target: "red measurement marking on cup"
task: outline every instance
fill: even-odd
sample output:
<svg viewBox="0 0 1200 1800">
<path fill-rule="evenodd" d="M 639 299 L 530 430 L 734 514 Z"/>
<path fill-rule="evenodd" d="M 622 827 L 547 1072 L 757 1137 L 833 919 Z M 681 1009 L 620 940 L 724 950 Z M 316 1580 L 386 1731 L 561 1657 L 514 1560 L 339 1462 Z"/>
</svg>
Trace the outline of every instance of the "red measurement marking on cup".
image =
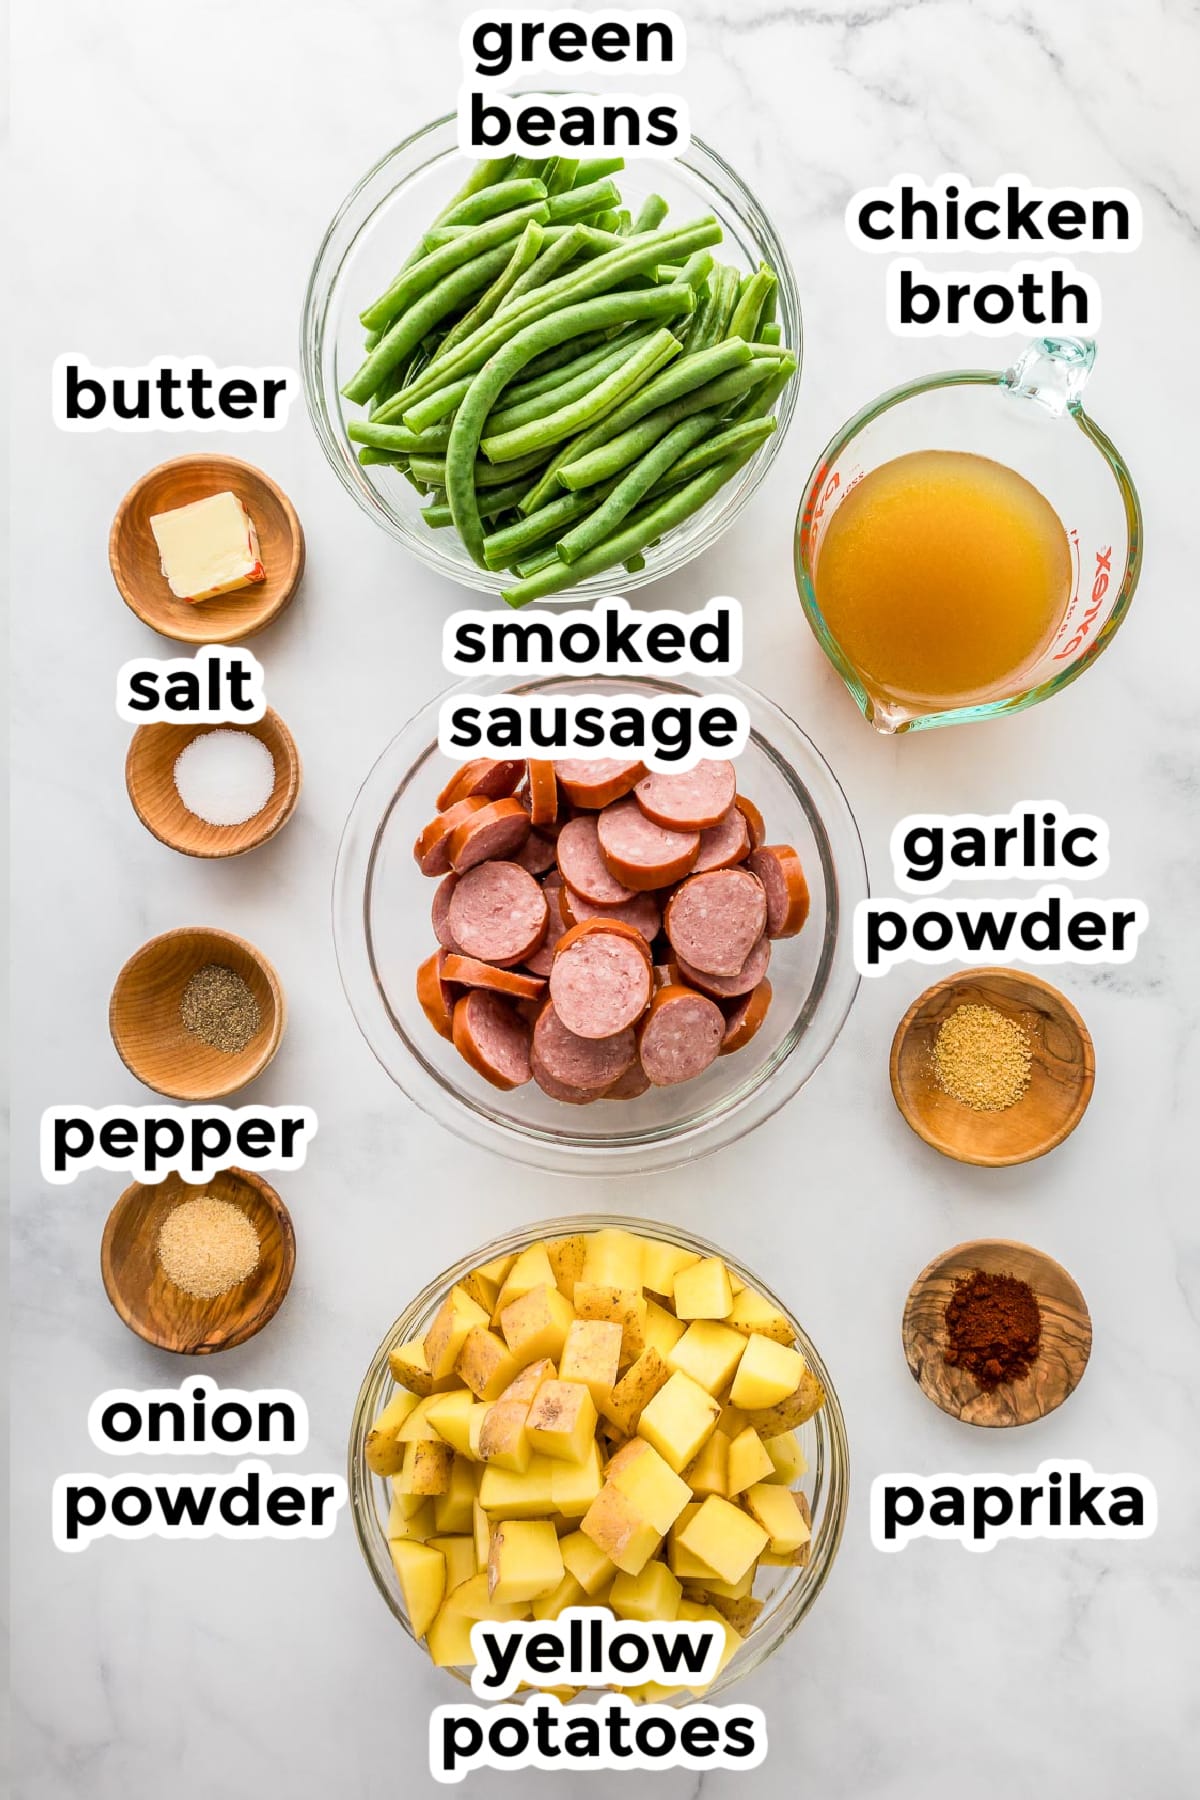
<svg viewBox="0 0 1200 1800">
<path fill-rule="evenodd" d="M 1111 582 L 1113 546 L 1109 545 L 1095 553 L 1096 563 L 1089 604 L 1073 637 L 1061 650 L 1056 652 L 1054 660 L 1061 660 L 1079 651 L 1084 645 L 1096 621 Z"/>
</svg>

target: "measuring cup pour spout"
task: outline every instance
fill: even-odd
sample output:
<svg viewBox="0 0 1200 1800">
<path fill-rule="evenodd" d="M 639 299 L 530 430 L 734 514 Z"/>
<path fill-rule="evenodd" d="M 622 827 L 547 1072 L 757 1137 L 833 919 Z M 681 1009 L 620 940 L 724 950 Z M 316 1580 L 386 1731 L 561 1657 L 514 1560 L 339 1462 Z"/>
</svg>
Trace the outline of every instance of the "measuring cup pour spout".
<svg viewBox="0 0 1200 1800">
<path fill-rule="evenodd" d="M 1079 409 L 1083 392 L 1094 366 L 1096 347 L 1092 340 L 1069 337 L 1043 337 L 1032 342 L 1002 376 L 1000 386 L 1007 393 L 1032 400 L 1056 418 Z"/>
</svg>

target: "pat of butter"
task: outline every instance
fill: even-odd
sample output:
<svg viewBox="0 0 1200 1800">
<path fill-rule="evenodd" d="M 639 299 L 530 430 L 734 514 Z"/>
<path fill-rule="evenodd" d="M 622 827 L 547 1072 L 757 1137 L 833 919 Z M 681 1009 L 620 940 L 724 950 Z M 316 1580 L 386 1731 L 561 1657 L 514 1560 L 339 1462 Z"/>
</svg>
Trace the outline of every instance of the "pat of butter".
<svg viewBox="0 0 1200 1800">
<path fill-rule="evenodd" d="M 160 555 L 162 572 L 174 596 L 193 604 L 265 580 L 256 528 L 236 496 L 226 491 L 150 518 L 150 524 Z"/>
</svg>

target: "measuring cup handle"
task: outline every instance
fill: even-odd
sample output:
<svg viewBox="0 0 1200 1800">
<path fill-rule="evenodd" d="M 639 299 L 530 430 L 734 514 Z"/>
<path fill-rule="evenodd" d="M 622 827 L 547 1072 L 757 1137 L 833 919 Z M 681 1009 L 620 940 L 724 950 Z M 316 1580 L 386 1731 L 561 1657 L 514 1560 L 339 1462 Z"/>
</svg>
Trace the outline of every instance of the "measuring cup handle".
<svg viewBox="0 0 1200 1800">
<path fill-rule="evenodd" d="M 1096 347 L 1092 340 L 1069 337 L 1045 337 L 1033 341 L 1005 373 L 1001 383 L 1002 389 L 1016 396 L 1033 401 L 1054 416 L 1061 417 L 1080 408 L 1082 395 L 1095 361 Z"/>
</svg>

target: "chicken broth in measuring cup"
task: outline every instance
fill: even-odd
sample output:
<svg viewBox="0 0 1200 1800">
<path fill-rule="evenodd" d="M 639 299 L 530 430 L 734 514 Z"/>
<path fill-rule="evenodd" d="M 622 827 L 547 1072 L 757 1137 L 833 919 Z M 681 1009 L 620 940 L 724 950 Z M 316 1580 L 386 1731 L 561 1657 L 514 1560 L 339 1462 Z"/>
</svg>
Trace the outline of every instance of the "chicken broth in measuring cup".
<svg viewBox="0 0 1200 1800">
<path fill-rule="evenodd" d="M 1002 463 L 966 451 L 924 450 L 898 456 L 873 470 L 847 493 L 828 521 L 817 559 L 815 583 L 819 606 L 830 631 L 868 689 L 886 701 L 919 711 L 972 704 L 1017 691 L 1055 638 L 1071 595 L 1072 569 L 1068 534 L 1051 504 L 1033 484 Z"/>
</svg>

